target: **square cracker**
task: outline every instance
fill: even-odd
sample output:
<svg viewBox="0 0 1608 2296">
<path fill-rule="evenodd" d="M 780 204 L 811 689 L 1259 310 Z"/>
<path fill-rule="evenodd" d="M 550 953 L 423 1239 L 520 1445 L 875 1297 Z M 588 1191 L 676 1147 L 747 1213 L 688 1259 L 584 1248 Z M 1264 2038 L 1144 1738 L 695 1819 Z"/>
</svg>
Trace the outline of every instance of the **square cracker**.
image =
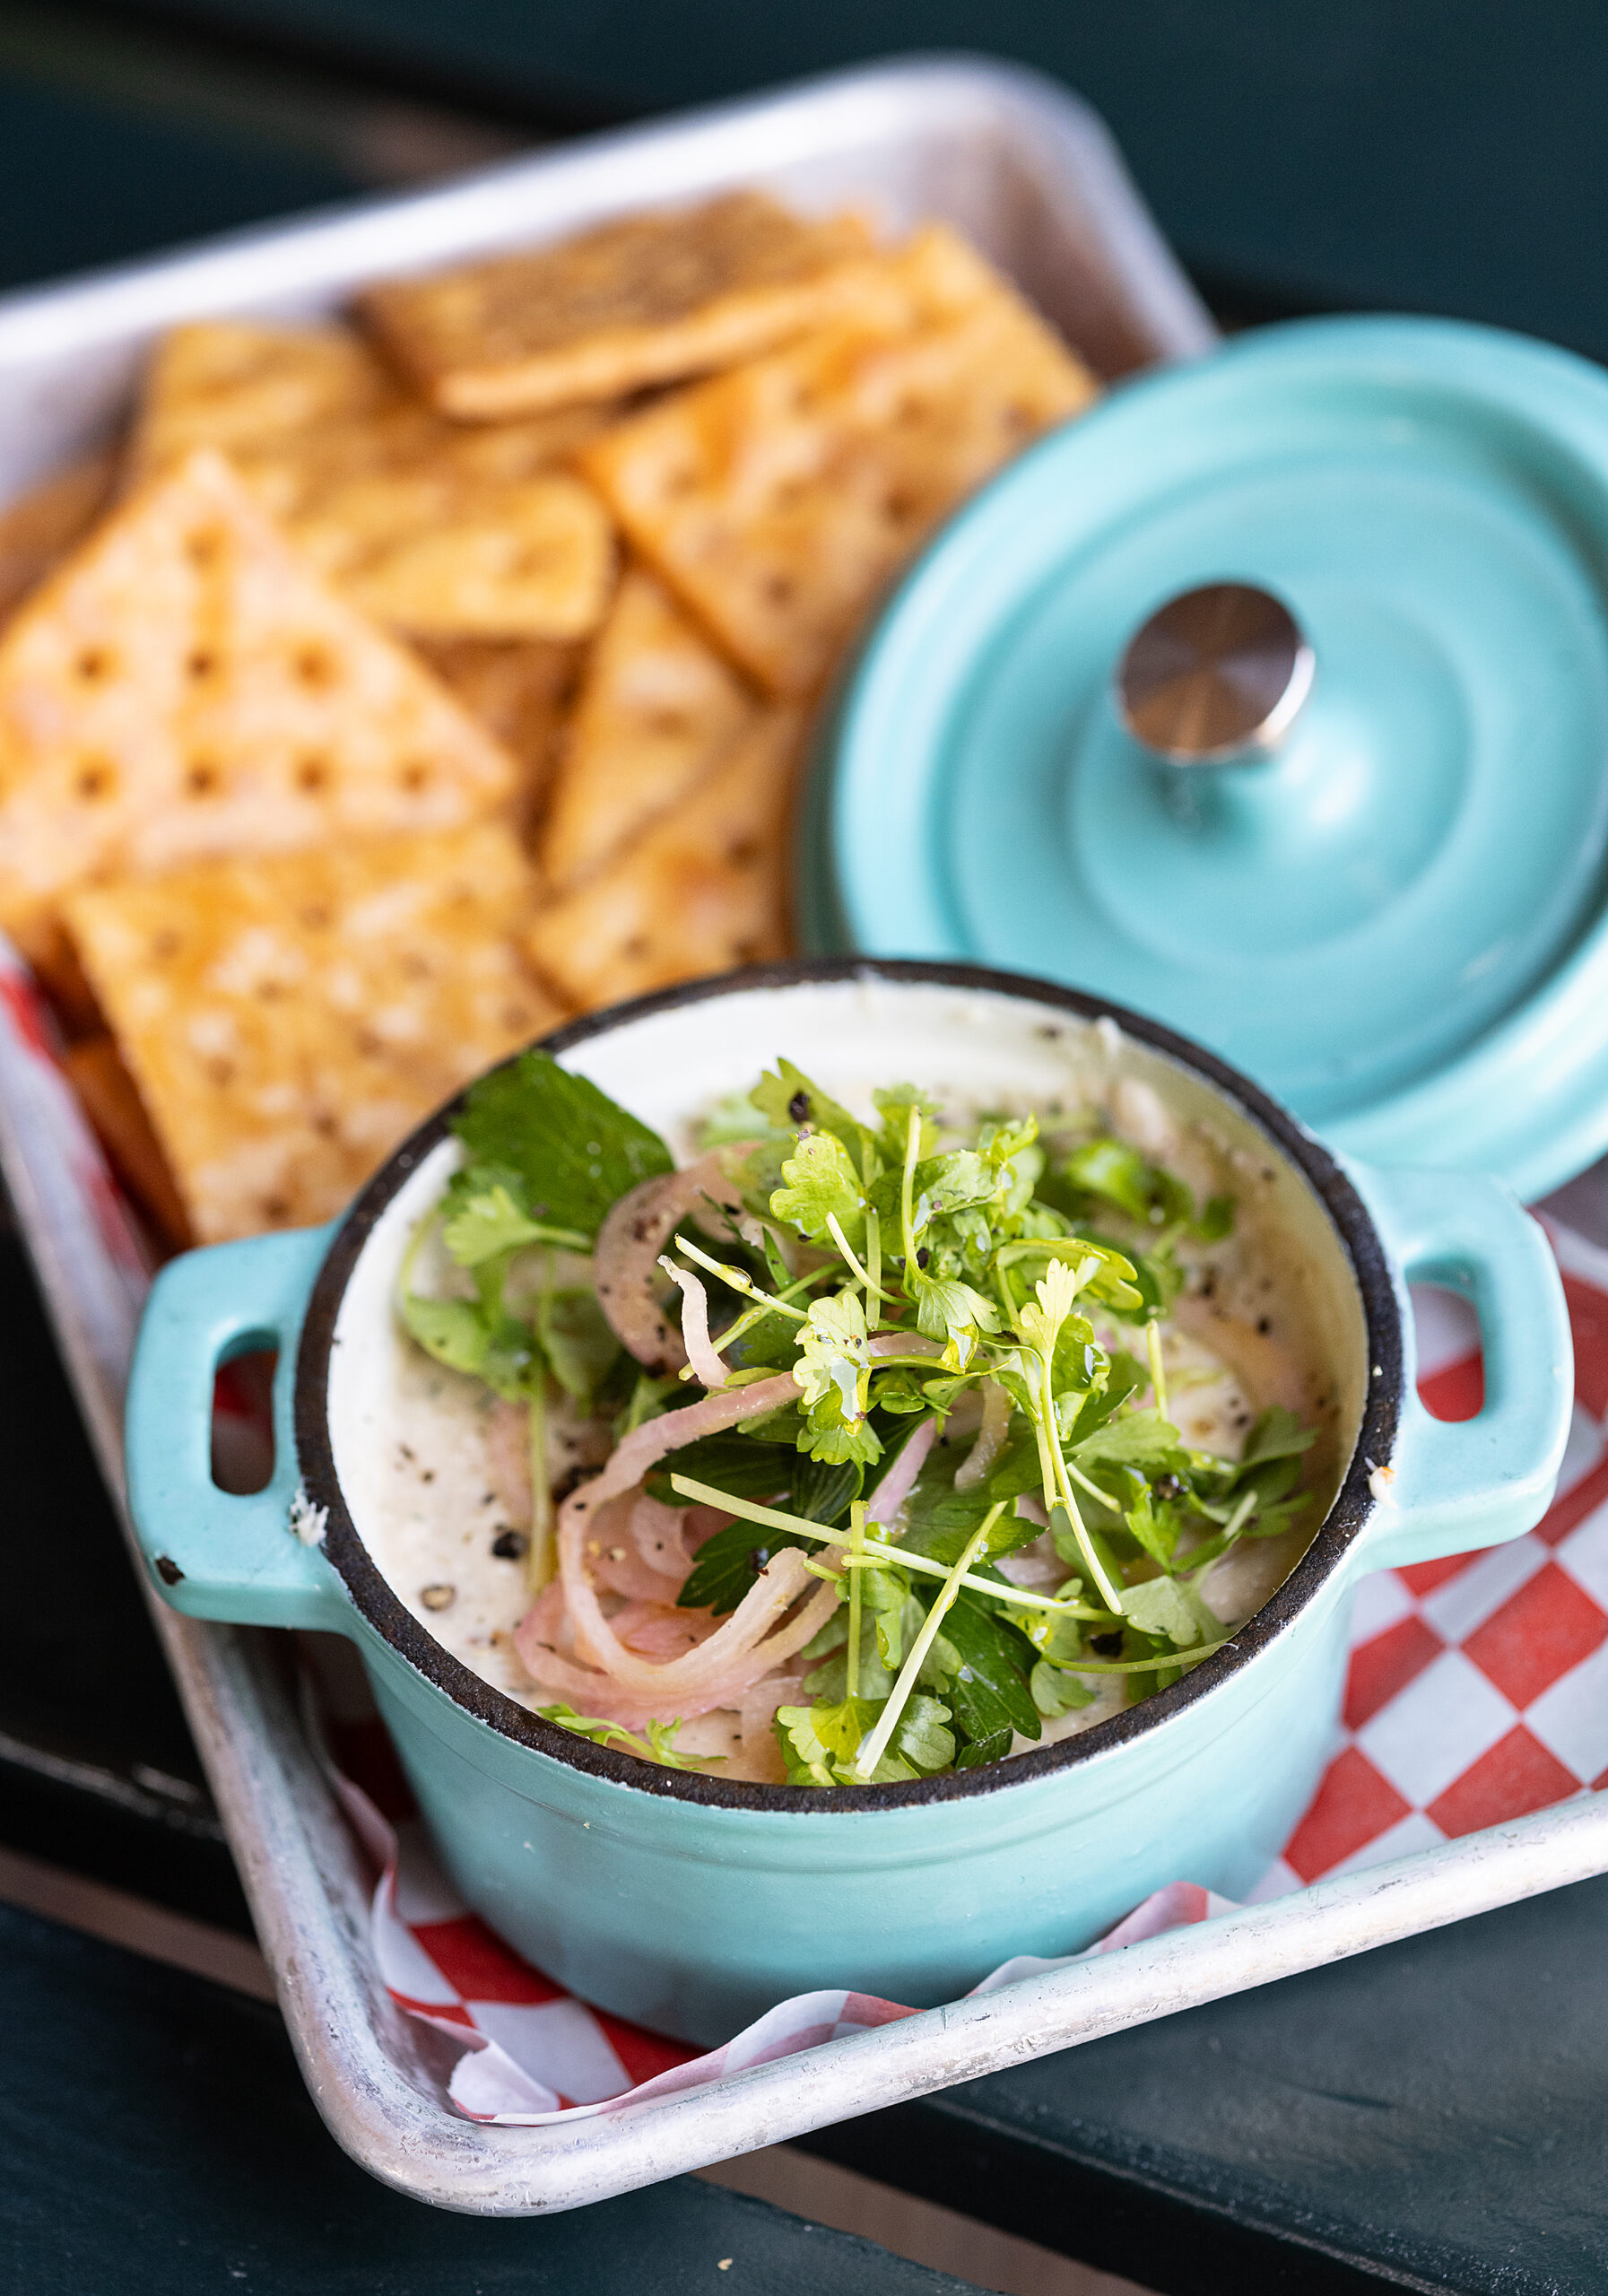
<svg viewBox="0 0 1608 2296">
<path fill-rule="evenodd" d="M 0 622 L 31 592 L 72 546 L 81 539 L 110 499 L 119 458 L 109 450 L 70 464 L 8 504 L 0 514 Z"/>
<path fill-rule="evenodd" d="M 1086 406 L 1097 389 L 1091 376 L 999 275 L 943 226 L 929 227 L 887 266 L 904 291 L 899 313 L 826 331 L 667 399 L 603 434 L 578 455 L 634 545 L 692 607 L 737 663 L 773 692 L 798 696 L 818 686 L 881 590 L 959 500 L 1040 432 Z"/>
<path fill-rule="evenodd" d="M 682 213 L 630 215 L 553 246 L 484 261 L 440 274 L 380 284 L 359 298 L 359 309 L 435 406 L 456 416 L 480 419 L 604 399 L 730 364 L 853 309 L 882 291 L 865 222 L 855 214 L 803 220 L 761 193 L 742 190 Z"/>
<path fill-rule="evenodd" d="M 377 840 L 339 850 L 222 863 L 81 891 L 67 903 L 68 925 L 175 1176 L 196 1239 L 209 1241 L 330 1218 L 407 1132 L 482 1068 L 552 1026 L 560 1014 L 523 966 L 514 938 L 533 901 L 530 869 L 507 825 L 488 821 L 439 834 Z"/>
<path fill-rule="evenodd" d="M 611 864 L 573 891 L 540 909 L 524 941 L 527 955 L 558 994 L 580 1009 L 597 1008 L 673 983 L 783 955 L 789 946 L 787 888 L 795 778 L 804 721 L 792 709 L 772 708 L 761 711 L 689 798 L 644 832 Z"/>
<path fill-rule="evenodd" d="M 759 707 L 755 698 L 653 575 L 638 567 L 624 575 L 607 620 L 594 643 L 561 752 L 538 853 L 549 885 L 564 891 L 605 863 L 653 821 L 668 812 L 706 776 Z"/>
<path fill-rule="evenodd" d="M 26 940 L 48 934 L 52 909 L 65 891 L 87 880 L 160 871 L 203 856 L 314 846 L 339 837 L 453 826 L 511 799 L 518 777 L 513 761 L 415 658 L 335 596 L 296 555 L 221 457 L 201 453 L 132 495 L 17 614 L 0 639 L 0 926 Z"/>
<path fill-rule="evenodd" d="M 516 813 L 527 830 L 543 816 L 556 767 L 561 733 L 579 681 L 586 649 L 582 646 L 538 640 L 507 641 L 460 639 L 415 641 L 415 649 L 434 673 L 519 765 L 521 778 Z"/>
<path fill-rule="evenodd" d="M 226 453 L 267 509 L 354 604 L 410 636 L 567 639 L 586 635 L 602 616 L 612 586 L 613 551 L 609 521 L 595 493 L 552 465 L 600 426 L 604 413 L 589 409 L 465 431 L 411 398 L 369 348 L 348 330 L 273 327 L 206 322 L 176 329 L 160 345 L 147 374 L 131 453 L 135 468 L 149 473 L 206 445 Z"/>
</svg>

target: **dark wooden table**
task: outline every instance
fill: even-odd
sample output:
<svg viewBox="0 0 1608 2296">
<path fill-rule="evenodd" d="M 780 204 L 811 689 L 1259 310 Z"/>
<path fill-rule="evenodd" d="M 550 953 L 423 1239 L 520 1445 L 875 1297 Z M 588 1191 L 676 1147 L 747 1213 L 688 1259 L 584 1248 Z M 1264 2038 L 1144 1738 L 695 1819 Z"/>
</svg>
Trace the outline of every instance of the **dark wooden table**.
<svg viewBox="0 0 1608 2296">
<path fill-rule="evenodd" d="M 35 277 L 420 171 L 451 153 L 891 48 L 969 41 L 1044 62 L 1085 87 L 1123 132 L 1143 184 L 1202 274 L 1249 309 L 1390 300 L 1506 318 L 1608 351 L 1608 267 L 1596 258 L 1595 165 L 1608 19 L 1558 0 L 1450 12 L 1419 0 L 1341 8 L 1185 0 L 1136 20 L 1122 6 L 827 4 L 787 17 L 721 0 L 579 12 L 534 0 L 196 0 L 191 7 L 27 5 L 0 5 L 0 283 Z M 1608 1994 L 1601 1977 L 1608 1883 L 1590 1884 L 819 2135 L 812 2148 L 988 2222 L 1179 2296 L 1404 2286 L 1532 2296 L 1595 2296 L 1608 2283 Z M 875 2292 L 960 2285 L 691 2181 L 542 2224 L 491 2224 L 436 2215 L 365 2179 L 321 2132 L 271 2010 L 12 1911 L 0 1911 L 0 2005 L 11 2071 L 0 2115 L 8 2286 L 51 2291 L 260 2289 L 667 2291 L 693 2285 Z M 245 1933 L 245 1904 L 13 1237 L 0 1231 L 0 1485 L 6 1492 L 8 1664 L 0 1673 L 0 1843 Z M 378 118 L 411 123 L 412 141 L 376 137 Z"/>
</svg>

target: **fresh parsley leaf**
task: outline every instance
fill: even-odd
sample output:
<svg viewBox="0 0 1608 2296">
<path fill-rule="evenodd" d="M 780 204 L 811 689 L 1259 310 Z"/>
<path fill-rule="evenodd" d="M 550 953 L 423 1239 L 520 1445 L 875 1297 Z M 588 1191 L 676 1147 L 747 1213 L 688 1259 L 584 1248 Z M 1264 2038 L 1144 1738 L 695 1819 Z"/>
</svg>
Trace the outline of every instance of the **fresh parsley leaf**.
<svg viewBox="0 0 1608 2296">
<path fill-rule="evenodd" d="M 847 1520 L 851 1503 L 860 1496 L 864 1482 L 864 1465 L 857 1461 L 827 1464 L 807 1457 L 795 1462 L 791 1488 L 790 1510 L 810 1521 L 830 1526 Z"/>
<path fill-rule="evenodd" d="M 1190 1462 L 1177 1428 L 1152 1408 L 1112 1420 L 1073 1446 L 1078 1465 L 1086 1470 L 1096 1465 L 1131 1465 L 1154 1474 L 1187 1473 Z"/>
<path fill-rule="evenodd" d="M 557 1380 L 570 1396 L 587 1409 L 613 1368 L 621 1348 L 590 1288 L 578 1286 L 546 1291 L 540 1296 L 537 1328 L 543 1353 Z"/>
<path fill-rule="evenodd" d="M 1029 1677 L 1038 1657 L 1024 1636 L 1003 1619 L 992 1603 L 962 1588 L 945 1616 L 942 1633 L 958 1656 L 960 1665 L 943 1692 L 951 1702 L 953 1719 L 963 1740 L 957 1757 L 958 1767 L 973 1767 L 1007 1752 L 1013 1732 L 1036 1740 L 1041 1735 L 1039 1717 L 1029 1687 Z"/>
<path fill-rule="evenodd" d="M 1043 1659 L 1033 1667 L 1029 1684 L 1037 1710 L 1047 1719 L 1056 1718 L 1091 1704 L 1098 1693 L 1073 1674 Z"/>
<path fill-rule="evenodd" d="M 776 1074 L 765 1073 L 750 1094 L 752 1103 L 775 1129 L 797 1131 L 806 1126 L 835 1134 L 845 1145 L 859 1146 L 863 1128 L 846 1109 L 821 1089 L 789 1060 L 778 1057 Z"/>
<path fill-rule="evenodd" d="M 399 1301 L 403 1321 L 411 1336 L 438 1361 L 450 1368 L 481 1378 L 506 1401 L 528 1399 L 541 1361 L 529 1328 L 520 1322 L 487 1309 L 483 1304 L 433 1298 L 405 1292 Z"/>
<path fill-rule="evenodd" d="M 1296 1457 L 1308 1449 L 1316 1439 L 1316 1429 L 1304 1429 L 1296 1414 L 1283 1406 L 1274 1405 L 1262 1413 L 1253 1424 L 1247 1436 L 1238 1470 L 1239 1478 L 1245 1477 L 1250 1470 L 1272 1460 Z"/>
<path fill-rule="evenodd" d="M 830 1241 L 828 1221 L 835 1216 L 851 1248 L 860 1252 L 865 1241 L 865 1200 L 859 1174 L 845 1146 L 833 1132 L 822 1131 L 805 1135 L 781 1170 L 786 1185 L 772 1195 L 769 1206 L 774 1216 L 791 1224 L 800 1235 L 812 1241 Z"/>
<path fill-rule="evenodd" d="M 1161 1576 L 1122 1591 L 1120 1598 L 1123 1615 L 1143 1633 L 1168 1640 L 1179 1648 L 1221 1638 L 1221 1625 L 1195 1590 L 1176 1579 Z"/>
<path fill-rule="evenodd" d="M 788 1492 L 798 1459 L 792 1443 L 759 1442 L 732 1431 L 704 1436 L 672 1452 L 648 1470 L 645 1483 L 648 1495 L 666 1505 L 682 1508 L 686 1502 L 672 1489 L 671 1475 L 679 1474 L 712 1485 L 738 1497 L 764 1501 L 777 1499 Z M 759 1526 L 750 1524 L 746 1528 L 760 1536 Z"/>
<path fill-rule="evenodd" d="M 765 1562 L 787 1546 L 807 1546 L 813 1552 L 813 1544 L 783 1530 L 756 1525 L 740 1518 L 716 1532 L 699 1550 L 691 1570 L 676 1599 L 676 1606 L 690 1609 L 706 1608 L 721 1616 L 735 1609 L 752 1586 Z"/>
<path fill-rule="evenodd" d="M 569 1073 L 545 1052 L 532 1049 L 472 1086 L 452 1126 L 473 1163 L 500 1166 L 522 1181 L 528 1215 L 593 1237 L 614 1202 L 647 1178 L 672 1170 L 674 1160 L 661 1138 L 584 1077 Z"/>
<path fill-rule="evenodd" d="M 725 1761 L 725 1756 L 685 1756 L 676 1750 L 674 1741 L 682 1725 L 680 1718 L 667 1724 L 655 1719 L 648 1722 L 646 1740 L 614 1722 L 597 1718 L 581 1716 L 565 1703 L 535 1709 L 542 1718 L 601 1745 L 618 1744 L 639 1757 L 678 1770 L 691 1770 Z"/>
</svg>

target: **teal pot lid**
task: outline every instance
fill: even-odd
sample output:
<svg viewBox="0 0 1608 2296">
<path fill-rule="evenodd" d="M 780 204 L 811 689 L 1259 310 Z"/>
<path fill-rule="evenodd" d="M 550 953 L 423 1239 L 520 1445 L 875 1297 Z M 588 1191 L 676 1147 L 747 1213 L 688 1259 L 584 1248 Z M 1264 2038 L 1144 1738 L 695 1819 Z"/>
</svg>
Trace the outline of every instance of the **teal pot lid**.
<svg viewBox="0 0 1608 2296">
<path fill-rule="evenodd" d="M 1310 321 L 1247 335 L 1204 361 L 1136 380 L 1022 457 L 948 526 L 893 598 L 840 696 L 812 783 L 800 908 L 816 948 L 972 961 L 1050 976 L 1152 1013 L 1247 1071 L 1340 1148 L 1373 1161 L 1491 1170 L 1534 1196 L 1608 1148 L 1608 377 L 1570 355 L 1499 332 L 1439 321 Z M 1126 730 L 1116 681 L 1129 640 L 1169 599 L 1215 582 L 1255 586 L 1287 605 L 1315 657 L 1310 692 L 1272 754 L 1223 765 L 1169 764 Z"/>
</svg>

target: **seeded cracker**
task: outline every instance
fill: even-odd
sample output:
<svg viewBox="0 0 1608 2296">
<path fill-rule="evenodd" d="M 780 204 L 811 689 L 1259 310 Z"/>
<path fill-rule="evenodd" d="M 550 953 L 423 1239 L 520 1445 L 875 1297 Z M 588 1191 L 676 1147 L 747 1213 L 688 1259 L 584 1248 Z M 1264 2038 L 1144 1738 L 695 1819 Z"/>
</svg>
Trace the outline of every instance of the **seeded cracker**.
<svg viewBox="0 0 1608 2296">
<path fill-rule="evenodd" d="M 368 346 L 349 331 L 201 323 L 177 330 L 160 345 L 146 380 L 132 450 L 136 469 L 157 470 L 200 445 L 225 451 L 263 503 L 354 604 L 411 636 L 568 639 L 587 635 L 602 616 L 612 586 L 613 551 L 608 518 L 594 492 L 552 465 L 601 427 L 606 410 L 587 409 L 465 431 L 411 398 Z"/>
<path fill-rule="evenodd" d="M 604 433 L 578 457 L 637 548 L 693 608 L 735 660 L 774 693 L 802 696 L 818 686 L 882 589 L 953 506 L 1038 434 L 1088 404 L 1095 381 L 1017 294 L 952 233 L 942 226 L 926 229 L 887 265 L 904 293 L 899 322 L 833 328 L 668 399 Z"/>
<path fill-rule="evenodd" d="M 343 837 L 452 826 L 508 801 L 517 787 L 514 763 L 411 655 L 374 629 L 308 571 L 220 457 L 202 453 L 135 492 L 20 613 L 0 639 L 0 926 L 31 944 L 47 935 L 53 905 L 73 885 L 117 874 L 151 873 L 207 855 L 308 847 Z"/>
<path fill-rule="evenodd" d="M 230 861 L 80 892 L 67 905 L 68 925 L 172 1169 L 196 1240 L 205 1242 L 330 1218 L 412 1126 L 475 1073 L 553 1025 L 560 1014 L 523 967 L 513 938 L 533 900 L 530 869 L 506 824 L 483 822 L 451 831 L 260 860 Z"/>
<path fill-rule="evenodd" d="M 801 719 L 795 710 L 773 708 L 761 713 L 690 798 L 640 836 L 619 858 L 571 893 L 540 910 L 524 942 L 529 958 L 559 995 L 582 1009 L 595 1008 L 666 985 L 787 953 L 787 868 Z"/>
<path fill-rule="evenodd" d="M 847 214 L 819 221 L 799 219 L 762 194 L 733 193 L 687 213 L 629 217 L 553 247 L 499 257 L 438 275 L 382 284 L 358 299 L 360 309 L 434 405 L 455 416 L 481 419 L 603 399 L 731 364 L 857 309 L 882 291 L 876 266 L 865 263 L 870 237 L 861 218 Z"/>
<path fill-rule="evenodd" d="M 752 695 L 654 577 L 639 569 L 626 573 L 607 621 L 594 644 L 565 742 L 538 854 L 549 884 L 561 891 L 605 863 L 643 829 L 675 805 L 707 775 L 758 707 Z"/>
</svg>

